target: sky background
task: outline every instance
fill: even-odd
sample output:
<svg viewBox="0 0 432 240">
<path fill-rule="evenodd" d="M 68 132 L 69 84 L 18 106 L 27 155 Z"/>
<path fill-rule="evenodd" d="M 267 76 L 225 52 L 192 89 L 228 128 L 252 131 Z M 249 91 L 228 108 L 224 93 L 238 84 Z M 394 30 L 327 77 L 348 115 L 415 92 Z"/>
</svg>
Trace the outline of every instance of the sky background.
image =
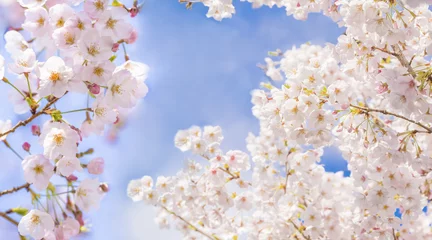
<svg viewBox="0 0 432 240">
<path fill-rule="evenodd" d="M 207 9 L 200 4 L 195 4 L 192 10 L 186 10 L 185 6 L 174 0 L 147 0 L 141 13 L 132 21 L 138 30 L 139 36 L 138 42 L 127 48 L 132 60 L 143 62 L 150 66 L 150 74 L 146 82 L 150 89 L 149 93 L 136 108 L 116 143 L 111 143 L 99 137 L 85 139 L 79 150 L 86 150 L 89 146 L 95 149 L 94 157 L 104 157 L 106 164 L 106 171 L 98 178 L 109 183 L 110 191 L 103 200 L 99 209 L 86 215 L 93 228 L 92 232 L 80 238 L 85 239 L 180 239 L 179 234 L 174 230 L 159 230 L 153 219 L 155 215 L 153 208 L 140 203 L 134 203 L 126 195 L 126 188 L 129 181 L 144 176 L 174 175 L 183 165 L 186 156 L 174 147 L 173 140 L 177 130 L 193 126 L 218 125 L 222 127 L 225 138 L 222 146 L 223 150 L 238 149 L 246 151 L 245 138 L 249 132 L 258 133 L 258 122 L 251 114 L 250 91 L 259 87 L 259 83 L 267 80 L 263 73 L 256 65 L 263 62 L 268 52 L 279 48 L 284 51 L 292 47 L 309 41 L 313 44 L 335 43 L 337 38 L 343 31 L 328 19 L 320 15 L 311 15 L 307 21 L 301 22 L 286 16 L 284 9 L 270 8 L 253 9 L 249 3 L 235 1 L 236 13 L 232 18 L 218 22 L 205 16 Z M 0 144 L 0 191 L 24 183 L 20 161 L 4 147 Z M 27 119 L 28 115 L 16 116 L 7 101 L 8 86 L 0 83 L 0 119 L 10 119 L 15 123 L 22 119 Z M 328 171 L 346 170 L 346 164 L 335 149 L 327 149 L 323 161 Z M 15 206 L 19 203 L 24 207 L 29 194 L 25 192 L 0 198 L 0 212 Z M 26 139 L 35 146 L 38 140 L 30 135 L 30 128 L 24 128 L 7 138 L 17 150 Z M 65 99 L 57 105 L 60 109 L 69 110 L 85 107 L 85 96 L 76 97 L 71 100 Z M 16 229 L 9 223 L 0 219 L 0 239 L 16 239 Z M 64 116 L 72 122 L 82 120 L 82 113 Z M 1 39 L 0 46 L 5 46 Z M 1 54 L 6 55 L 3 48 Z"/>
</svg>

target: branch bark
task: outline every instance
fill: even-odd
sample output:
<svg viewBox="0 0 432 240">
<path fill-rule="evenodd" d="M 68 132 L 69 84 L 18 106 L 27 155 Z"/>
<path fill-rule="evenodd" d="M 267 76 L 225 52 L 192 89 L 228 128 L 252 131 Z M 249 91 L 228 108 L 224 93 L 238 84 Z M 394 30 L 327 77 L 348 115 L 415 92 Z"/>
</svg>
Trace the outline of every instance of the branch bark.
<svg viewBox="0 0 432 240">
<path fill-rule="evenodd" d="M 212 240 L 216 240 L 219 238 L 216 238 L 206 233 L 193 225 L 188 221 L 186 220 L 182 217 L 176 214 L 176 213 L 169 210 L 166 207 L 162 206 L 161 207 L 169 213 L 173 215 L 185 223 L 192 228 L 197 232 L 201 233 L 204 236 Z"/>
<path fill-rule="evenodd" d="M 432 133 L 432 129 L 417 121 L 412 120 L 408 118 L 398 114 L 389 112 L 386 110 L 375 109 L 366 107 L 362 107 L 350 104 L 350 106 L 364 111 L 367 112 L 376 112 L 381 113 L 386 115 L 390 115 L 407 121 L 416 125 L 426 130 L 426 133 Z"/>
<path fill-rule="evenodd" d="M 299 227 L 291 220 L 288 221 L 294 226 L 294 227 L 303 237 L 303 238 L 307 240 L 311 240 L 311 238 L 303 233 L 303 231 L 301 231 Z"/>
<path fill-rule="evenodd" d="M 18 191 L 22 189 L 27 189 L 28 192 L 29 190 L 30 185 L 31 184 L 27 183 L 20 186 L 16 187 L 15 187 L 11 189 L 2 191 L 0 193 L 0 197 L 4 195 L 10 194 Z"/>
<path fill-rule="evenodd" d="M 5 213 L 4 212 L 0 212 L 0 216 L 4 218 L 15 225 L 18 226 L 18 222 L 9 216 Z"/>
<path fill-rule="evenodd" d="M 27 119 L 23 121 L 18 122 L 13 128 L 3 133 L 0 133 L 0 138 L 11 133 L 17 131 L 15 130 L 22 126 L 25 126 L 32 121 L 41 115 L 45 114 L 45 111 L 49 109 L 53 104 L 59 100 L 59 98 L 54 98 L 54 99 L 47 103 L 47 105 L 40 111 L 34 114 Z"/>
</svg>

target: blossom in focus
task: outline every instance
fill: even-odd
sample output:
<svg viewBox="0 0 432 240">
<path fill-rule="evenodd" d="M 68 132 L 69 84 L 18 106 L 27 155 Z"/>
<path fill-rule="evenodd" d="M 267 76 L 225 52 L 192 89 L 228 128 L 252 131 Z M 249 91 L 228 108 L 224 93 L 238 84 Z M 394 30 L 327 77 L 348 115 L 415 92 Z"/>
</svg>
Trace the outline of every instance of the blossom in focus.
<svg viewBox="0 0 432 240">
<path fill-rule="evenodd" d="M 37 240 L 41 239 L 45 236 L 47 232 L 50 232 L 54 230 L 54 222 L 51 216 L 45 212 L 35 209 L 34 209 L 22 217 L 18 225 L 18 230 L 21 236 L 25 236 L 29 236 L 28 235 Z"/>
</svg>

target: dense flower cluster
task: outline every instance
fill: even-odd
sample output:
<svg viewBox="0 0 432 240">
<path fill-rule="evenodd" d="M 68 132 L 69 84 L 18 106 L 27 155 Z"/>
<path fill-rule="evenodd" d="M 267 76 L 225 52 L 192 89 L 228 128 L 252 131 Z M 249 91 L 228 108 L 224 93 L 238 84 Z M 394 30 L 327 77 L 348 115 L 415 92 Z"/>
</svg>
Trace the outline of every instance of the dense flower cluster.
<svg viewBox="0 0 432 240">
<path fill-rule="evenodd" d="M 4 36 L 6 42 L 5 49 L 10 54 L 11 62 L 6 66 L 11 74 L 5 77 L 5 60 L 0 55 L 0 79 L 10 86 L 9 98 L 17 114 L 30 114 L 29 118 L 12 126 L 11 121 L 0 121 L 0 139 L 21 158 L 6 140 L 7 135 L 28 124 L 36 118 L 45 115 L 52 116 L 40 128 L 37 124 L 32 126 L 32 134 L 38 138 L 38 143 L 44 148 L 42 153 L 31 153 L 31 141 L 23 143 L 23 149 L 29 154 L 22 159 L 22 167 L 27 184 L 9 191 L 0 192 L 2 196 L 24 188 L 30 192 L 35 209 L 30 211 L 20 208 L 12 208 L 8 213 L 17 213 L 23 215 L 22 219 L 17 223 L 19 232 L 23 236 L 30 236 L 35 239 L 69 239 L 85 229 L 82 211 L 87 212 L 98 207 L 103 194 L 108 191 L 108 186 L 92 176 L 86 177 L 81 173 L 79 179 L 76 174 L 87 169 L 89 174 L 96 175 L 103 173 L 104 161 L 101 157 L 88 161 L 81 158 L 93 153 L 93 148 L 80 153 L 80 143 L 91 134 L 103 135 L 105 127 L 125 120 L 125 113 L 136 105 L 138 100 L 144 97 L 148 90 L 144 82 L 149 69 L 145 64 L 129 60 L 125 46 L 136 41 L 137 33 L 128 21 L 129 16 L 134 17 L 138 12 L 136 0 L 132 8 L 128 8 L 118 1 L 112 3 L 107 0 L 72 0 L 68 1 L 46 0 L 19 0 L 11 6 L 16 16 L 11 26 Z M 82 109 L 57 109 L 54 104 L 61 101 L 62 97 L 71 92 L 82 93 L 73 97 L 87 98 L 87 106 Z M 79 111 L 84 117 L 81 127 L 72 125 L 62 115 Z M 117 54 L 120 44 L 124 49 L 124 62 L 116 61 Z M 47 201 L 46 205 L 41 201 Z"/>
<path fill-rule="evenodd" d="M 432 239 L 430 207 L 432 175 L 432 160 L 431 87 L 432 71 L 430 61 L 432 50 L 432 13 L 428 8 L 429 1 L 384 1 L 364 0 L 312 1 L 250 1 L 257 7 L 264 5 L 283 7 L 297 19 L 306 19 L 308 12 L 323 12 L 347 30 L 335 43 L 323 47 L 306 44 L 283 53 L 279 51 L 271 52 L 263 69 L 272 82 L 262 84 L 263 89 L 252 92 L 253 113 L 260 123 L 259 136 L 249 134 L 246 145 L 251 155 L 236 150 L 225 152 L 220 149 L 222 137 L 220 127 L 191 128 L 177 132 L 174 143 L 181 151 L 191 151 L 204 160 L 189 161 L 187 167 L 171 177 L 158 177 L 154 186 L 151 177 L 131 181 L 127 193 L 134 200 L 154 205 L 160 210 L 156 220 L 161 228 L 169 227 L 171 219 L 187 239 L 237 239 L 245 237 L 251 239 Z M 326 146 L 336 146 L 348 163 L 349 178 L 340 173 L 327 173 L 319 162 Z M 201 2 L 210 7 L 209 16 L 219 19 L 230 16 L 234 11 L 230 1 L 209 0 Z"/>
</svg>

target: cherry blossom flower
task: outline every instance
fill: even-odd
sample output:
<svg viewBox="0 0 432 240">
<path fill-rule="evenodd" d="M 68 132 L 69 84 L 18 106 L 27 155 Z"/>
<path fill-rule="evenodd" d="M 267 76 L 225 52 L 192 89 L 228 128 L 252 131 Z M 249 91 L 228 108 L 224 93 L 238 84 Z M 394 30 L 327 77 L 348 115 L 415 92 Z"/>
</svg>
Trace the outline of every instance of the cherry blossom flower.
<svg viewBox="0 0 432 240">
<path fill-rule="evenodd" d="M 78 158 L 74 157 L 69 157 L 63 156 L 56 164 L 56 170 L 62 175 L 67 177 L 76 171 L 82 171 L 83 169 L 81 166 L 81 164 Z"/>
<path fill-rule="evenodd" d="M 42 190 L 46 189 L 49 183 L 50 179 L 54 173 L 54 167 L 47 158 L 42 155 L 38 154 L 39 155 L 29 155 L 23 160 L 22 165 L 24 172 L 24 177 L 27 182 L 33 184 L 38 190 Z"/>
<path fill-rule="evenodd" d="M 39 78 L 42 80 L 40 81 L 39 94 L 42 96 L 46 96 L 53 95 L 56 97 L 61 97 L 68 89 L 68 84 L 69 80 L 73 77 L 73 73 L 72 69 L 65 65 L 64 61 L 60 57 L 53 56 L 46 61 L 43 66 L 39 68 Z"/>
<path fill-rule="evenodd" d="M 22 25 L 25 30 L 31 33 L 36 37 L 41 37 L 46 34 L 46 33 L 51 31 L 51 27 L 49 24 L 49 17 L 48 13 L 45 8 L 41 7 L 34 7 L 27 9 L 25 12 L 26 19 L 23 25 Z"/>
<path fill-rule="evenodd" d="M 54 222 L 51 216 L 48 214 L 39 210 L 34 209 L 22 217 L 19 223 L 18 228 L 20 235 L 24 236 L 29 235 L 35 239 L 43 239 L 47 232 L 50 232 L 54 230 Z"/>
<path fill-rule="evenodd" d="M 99 208 L 99 204 L 102 197 L 102 194 L 99 189 L 99 182 L 97 179 L 93 179 L 87 178 L 82 181 L 76 190 L 75 196 L 76 200 L 76 205 L 82 209 L 87 212 L 92 209 L 97 209 Z"/>
<path fill-rule="evenodd" d="M 32 72 L 32 71 L 35 67 L 37 62 L 35 53 L 32 49 L 28 49 L 17 55 L 14 55 L 14 63 L 9 65 L 9 69 L 13 72 L 17 74 L 28 73 Z"/>
<path fill-rule="evenodd" d="M 69 127 L 69 125 L 65 123 L 54 122 L 52 123 L 48 122 L 44 124 L 39 140 L 39 141 L 44 148 L 44 155 L 50 159 L 54 159 L 61 155 L 69 157 L 75 157 L 76 153 L 78 152 L 77 147 L 77 143 L 81 140 L 77 132 Z"/>
</svg>

